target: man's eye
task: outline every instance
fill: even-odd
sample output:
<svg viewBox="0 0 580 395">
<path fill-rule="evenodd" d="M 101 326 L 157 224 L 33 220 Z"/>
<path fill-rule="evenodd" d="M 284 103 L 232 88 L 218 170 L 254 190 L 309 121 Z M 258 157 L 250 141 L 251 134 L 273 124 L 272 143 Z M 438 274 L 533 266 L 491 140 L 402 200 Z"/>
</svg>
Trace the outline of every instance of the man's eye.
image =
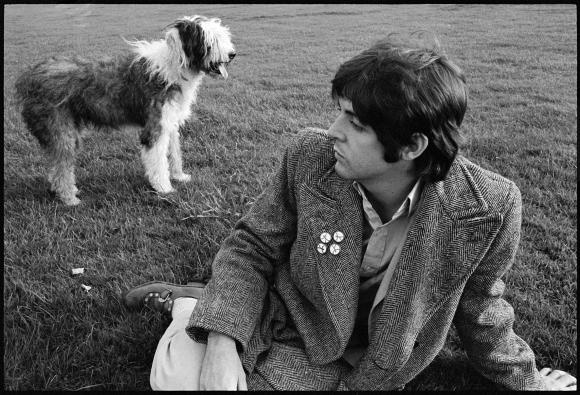
<svg viewBox="0 0 580 395">
<path fill-rule="evenodd" d="M 350 122 L 357 131 L 362 131 L 364 128 L 361 126 L 357 124 L 353 121 L 350 121 Z"/>
</svg>

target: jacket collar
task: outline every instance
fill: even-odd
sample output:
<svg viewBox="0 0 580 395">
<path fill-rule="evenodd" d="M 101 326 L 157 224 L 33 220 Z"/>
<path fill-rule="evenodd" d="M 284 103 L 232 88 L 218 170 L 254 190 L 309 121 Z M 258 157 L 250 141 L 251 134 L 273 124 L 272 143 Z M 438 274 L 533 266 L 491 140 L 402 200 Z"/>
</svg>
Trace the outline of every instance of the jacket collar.
<svg viewBox="0 0 580 395">
<path fill-rule="evenodd" d="M 482 216 L 488 213 L 489 207 L 473 177 L 466 167 L 468 160 L 459 155 L 454 161 L 445 179 L 435 183 L 425 183 L 418 204 L 431 197 L 436 196 L 438 202 L 446 214 L 453 220 Z M 350 196 L 347 200 L 350 204 L 354 201 L 360 202 L 360 196 L 354 187 L 352 181 L 341 177 L 334 171 L 334 160 L 331 165 L 315 183 L 320 192 L 333 201 L 339 201 L 345 204 L 340 197 Z M 354 193 L 359 196 L 355 198 L 350 195 Z"/>
<path fill-rule="evenodd" d="M 425 195 L 435 194 L 442 208 L 451 219 L 456 220 L 480 216 L 485 216 L 489 210 L 489 206 L 483 197 L 482 192 L 469 171 L 466 166 L 468 160 L 461 156 L 457 156 L 452 165 L 445 179 L 435 183 L 428 184 L 424 191 Z M 422 196 L 422 200 L 426 197 L 427 196 Z"/>
<path fill-rule="evenodd" d="M 352 181 L 344 179 L 337 174 L 334 169 L 335 161 L 331 161 L 332 165 L 327 169 L 315 184 L 319 190 L 321 192 L 327 197 L 334 201 L 340 201 L 340 197 L 344 194 L 350 194 L 351 191 L 356 193 L 352 186 Z"/>
</svg>

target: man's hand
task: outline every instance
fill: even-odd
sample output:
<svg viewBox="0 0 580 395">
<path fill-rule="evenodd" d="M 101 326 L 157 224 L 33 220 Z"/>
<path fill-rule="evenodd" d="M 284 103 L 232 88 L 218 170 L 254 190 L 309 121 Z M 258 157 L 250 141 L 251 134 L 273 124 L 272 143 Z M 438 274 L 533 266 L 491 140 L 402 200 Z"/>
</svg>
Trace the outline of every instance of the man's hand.
<svg viewBox="0 0 580 395">
<path fill-rule="evenodd" d="M 576 378 L 569 374 L 565 372 L 558 370 L 553 370 L 550 368 L 544 368 L 540 371 L 540 375 L 541 375 L 547 390 L 558 391 L 577 391 L 577 382 Z"/>
<path fill-rule="evenodd" d="M 200 390 L 247 390 L 245 374 L 236 348 L 235 340 L 228 336 L 215 332 L 210 332 L 208 336 L 208 341 L 204 358 L 202 364 L 200 376 Z"/>
</svg>

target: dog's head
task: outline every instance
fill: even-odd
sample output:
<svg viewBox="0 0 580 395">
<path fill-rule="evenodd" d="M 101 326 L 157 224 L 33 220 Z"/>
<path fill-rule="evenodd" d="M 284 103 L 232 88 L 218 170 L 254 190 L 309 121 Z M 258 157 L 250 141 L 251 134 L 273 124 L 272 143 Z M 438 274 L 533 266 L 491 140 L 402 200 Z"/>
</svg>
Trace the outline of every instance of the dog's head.
<svg viewBox="0 0 580 395">
<path fill-rule="evenodd" d="M 181 67 L 188 68 L 196 72 L 204 72 L 214 76 L 220 75 L 224 78 L 229 77 L 226 67 L 236 54 L 228 27 L 222 25 L 220 19 L 195 15 L 191 17 L 186 16 L 170 24 L 166 33 L 166 41 L 174 56 L 178 58 Z"/>
</svg>

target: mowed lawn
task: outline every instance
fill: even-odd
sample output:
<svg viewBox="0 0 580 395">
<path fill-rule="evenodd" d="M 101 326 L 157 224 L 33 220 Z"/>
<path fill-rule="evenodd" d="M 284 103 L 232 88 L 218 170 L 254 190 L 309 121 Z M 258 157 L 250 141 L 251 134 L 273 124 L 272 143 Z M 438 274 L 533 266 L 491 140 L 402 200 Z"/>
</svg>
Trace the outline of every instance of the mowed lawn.
<svg viewBox="0 0 580 395">
<path fill-rule="evenodd" d="M 506 277 L 506 297 L 516 312 L 515 330 L 535 351 L 538 365 L 566 370 L 577 376 L 577 27 L 575 5 L 236 5 L 126 5 L 9 5 L 4 8 L 4 384 L 10 390 L 149 390 L 149 370 L 157 342 L 170 320 L 153 311 L 129 312 L 121 305 L 120 292 L 145 281 L 160 280 L 181 283 L 211 276 L 211 262 L 225 236 L 268 182 L 284 145 L 302 126 L 328 127 L 338 113 L 330 98 L 330 82 L 339 64 L 392 31 L 406 33 L 421 30 L 432 31 L 466 74 L 470 88 L 469 108 L 462 128 L 467 139 L 463 152 L 475 162 L 509 177 L 520 187 L 524 205 L 521 243 L 516 262 Z M 48 56 L 77 54 L 97 58 L 128 50 L 121 37 L 145 39 L 160 38 L 162 28 L 179 16 L 197 14 L 220 17 L 231 28 L 238 53 L 227 80 L 207 78 L 201 88 L 195 116 L 182 130 L 185 169 L 194 175 L 190 184 L 177 184 L 177 193 L 161 198 L 147 186 L 140 161 L 137 131 L 91 133 L 78 160 L 77 178 L 83 204 L 70 209 L 48 194 L 45 163 L 38 144 L 25 128 L 14 99 L 14 81 L 24 68 Z M 430 367 L 406 386 L 408 390 L 495 389 L 494 385 L 479 375 L 471 366 L 453 329 L 443 350 Z M 85 268 L 85 274 L 72 277 L 71 268 Z"/>
</svg>

